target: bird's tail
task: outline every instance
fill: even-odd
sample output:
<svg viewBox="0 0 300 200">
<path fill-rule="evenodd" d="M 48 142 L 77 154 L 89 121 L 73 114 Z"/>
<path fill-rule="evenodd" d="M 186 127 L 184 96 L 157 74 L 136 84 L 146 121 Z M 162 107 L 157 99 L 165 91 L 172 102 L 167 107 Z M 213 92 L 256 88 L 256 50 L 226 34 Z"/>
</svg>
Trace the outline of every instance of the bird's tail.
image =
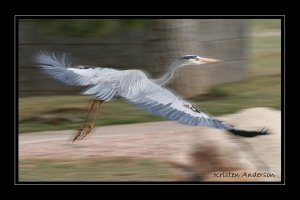
<svg viewBox="0 0 300 200">
<path fill-rule="evenodd" d="M 266 135 L 271 133 L 267 130 L 263 128 L 262 130 L 258 131 L 247 131 L 236 129 L 232 129 L 226 130 L 229 132 L 234 134 L 235 135 L 245 137 L 253 137 L 261 135 Z"/>
</svg>

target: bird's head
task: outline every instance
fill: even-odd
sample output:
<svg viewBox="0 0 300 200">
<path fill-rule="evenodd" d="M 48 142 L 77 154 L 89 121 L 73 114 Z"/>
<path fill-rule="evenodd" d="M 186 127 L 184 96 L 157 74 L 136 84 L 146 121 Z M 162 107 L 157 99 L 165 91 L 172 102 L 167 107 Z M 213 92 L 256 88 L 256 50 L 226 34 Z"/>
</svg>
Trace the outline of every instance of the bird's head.
<svg viewBox="0 0 300 200">
<path fill-rule="evenodd" d="M 213 59 L 211 58 L 201 57 L 197 55 L 185 55 L 178 58 L 178 59 L 174 61 L 170 67 L 173 71 L 178 69 L 184 66 L 193 65 L 197 65 L 213 63 L 219 62 L 220 60 Z"/>
<path fill-rule="evenodd" d="M 188 65 L 198 65 L 202 64 L 215 63 L 220 61 L 215 59 L 203 57 L 196 55 L 185 55 L 181 57 L 177 60 L 178 62 L 181 66 Z"/>
<path fill-rule="evenodd" d="M 185 55 L 180 57 L 171 64 L 170 68 L 173 72 L 174 71 L 184 66 L 191 65 L 199 65 L 213 63 L 220 62 L 220 60 L 218 60 L 210 58 L 203 57 L 196 55 Z"/>
</svg>

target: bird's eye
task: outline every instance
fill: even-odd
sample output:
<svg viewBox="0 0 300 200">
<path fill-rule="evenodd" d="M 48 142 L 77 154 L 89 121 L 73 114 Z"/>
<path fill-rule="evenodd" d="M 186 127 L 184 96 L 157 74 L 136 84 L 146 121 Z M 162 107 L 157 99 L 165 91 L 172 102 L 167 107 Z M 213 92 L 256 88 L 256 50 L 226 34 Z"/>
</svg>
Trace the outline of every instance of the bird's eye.
<svg viewBox="0 0 300 200">
<path fill-rule="evenodd" d="M 200 58 L 196 57 L 195 60 L 196 61 L 200 61 Z"/>
</svg>

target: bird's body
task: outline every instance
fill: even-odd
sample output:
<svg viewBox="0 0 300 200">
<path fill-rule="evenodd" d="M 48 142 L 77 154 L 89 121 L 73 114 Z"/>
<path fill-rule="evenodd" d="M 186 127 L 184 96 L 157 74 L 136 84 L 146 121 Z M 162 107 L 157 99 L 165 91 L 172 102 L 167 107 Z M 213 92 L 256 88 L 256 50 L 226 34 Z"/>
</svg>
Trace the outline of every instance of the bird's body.
<svg viewBox="0 0 300 200">
<path fill-rule="evenodd" d="M 87 86 L 83 94 L 88 95 L 92 95 L 102 102 L 111 100 L 113 97 L 118 96 L 125 98 L 131 103 L 148 112 L 162 116 L 171 120 L 174 120 L 184 124 L 196 126 L 206 126 L 219 129 L 225 129 L 237 135 L 249 137 L 267 133 L 268 132 L 244 131 L 235 129 L 230 125 L 219 120 L 213 118 L 202 112 L 190 103 L 162 86 L 167 83 L 172 77 L 174 72 L 181 67 L 192 64 L 203 64 L 209 62 L 216 62 L 216 60 L 204 58 L 194 55 L 186 55 L 176 60 L 170 67 L 167 73 L 161 79 L 150 79 L 142 70 L 120 70 L 100 67 L 90 68 L 83 66 L 76 66 L 72 64 L 71 60 L 63 54 L 59 56 L 47 53 L 39 53 L 36 58 L 37 63 L 42 67 L 45 72 L 54 78 L 70 85 Z"/>
</svg>

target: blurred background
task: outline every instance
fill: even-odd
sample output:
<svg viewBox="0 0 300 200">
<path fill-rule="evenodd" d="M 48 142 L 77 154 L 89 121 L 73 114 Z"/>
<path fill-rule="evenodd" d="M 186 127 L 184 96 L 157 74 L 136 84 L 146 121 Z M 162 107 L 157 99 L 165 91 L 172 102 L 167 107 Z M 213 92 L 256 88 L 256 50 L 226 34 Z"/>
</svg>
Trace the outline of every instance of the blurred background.
<svg viewBox="0 0 300 200">
<path fill-rule="evenodd" d="M 281 110 L 281 19 L 70 19 L 19 19 L 19 133 L 27 133 L 39 131 L 74 129 L 78 128 L 85 117 L 91 98 L 79 94 L 83 88 L 67 86 L 43 74 L 32 61 L 34 54 L 41 50 L 57 52 L 67 52 L 73 57 L 76 64 L 124 69 L 141 69 L 147 71 L 153 78 L 162 76 L 171 62 L 179 56 L 187 54 L 195 54 L 206 57 L 218 59 L 224 61 L 218 63 L 200 67 L 190 66 L 176 73 L 168 87 L 172 88 L 178 94 L 190 100 L 205 112 L 214 115 L 220 115 L 233 113 L 242 109 L 256 107 L 266 107 Z M 117 124 L 127 124 L 145 122 L 162 121 L 166 119 L 149 114 L 130 105 L 122 99 L 115 99 L 102 107 L 101 115 L 96 122 L 97 126 Z"/>
</svg>

